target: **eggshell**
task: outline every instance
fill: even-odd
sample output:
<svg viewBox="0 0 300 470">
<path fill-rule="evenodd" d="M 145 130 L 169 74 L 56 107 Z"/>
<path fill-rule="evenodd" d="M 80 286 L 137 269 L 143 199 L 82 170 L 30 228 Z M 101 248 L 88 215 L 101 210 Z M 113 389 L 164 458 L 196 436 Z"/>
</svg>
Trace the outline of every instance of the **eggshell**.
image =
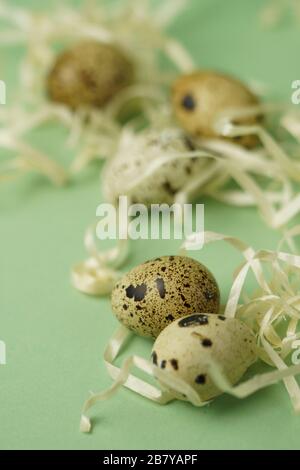
<svg viewBox="0 0 300 470">
<path fill-rule="evenodd" d="M 102 107 L 121 90 L 132 82 L 134 73 L 133 66 L 130 61 L 123 52 L 113 45 L 101 43 L 93 40 L 80 42 L 71 49 L 65 51 L 58 56 L 49 75 L 47 84 L 49 97 L 54 101 L 64 104 L 73 109 L 83 106 L 87 106 Z"/>
<path fill-rule="evenodd" d="M 103 194 L 108 201 L 116 204 L 120 195 L 127 195 L 135 203 L 141 203 L 148 205 L 155 203 L 161 204 L 165 203 L 172 204 L 177 193 L 182 190 L 189 181 L 197 175 L 201 175 L 201 171 L 205 162 L 195 157 L 175 160 L 164 164 L 146 176 L 149 166 L 159 158 L 186 153 L 194 149 L 191 141 L 185 136 L 181 130 L 173 129 L 168 129 L 161 132 L 154 130 L 143 132 L 131 138 L 125 135 L 121 141 L 118 149 L 114 157 L 108 161 L 103 173 Z"/>
<path fill-rule="evenodd" d="M 164 329 L 157 338 L 153 347 L 152 356 L 153 363 L 159 367 L 169 371 L 177 377 L 181 378 L 195 390 L 203 401 L 211 400 L 222 392 L 215 386 L 208 373 L 208 368 L 211 358 L 219 364 L 228 380 L 233 384 L 238 382 L 252 363 L 257 359 L 254 333 L 246 325 L 236 318 L 226 318 L 220 315 L 202 314 L 195 314 L 176 320 Z M 186 399 L 179 393 L 174 394 L 180 399 Z"/>
<path fill-rule="evenodd" d="M 227 75 L 212 71 L 198 71 L 193 73 L 180 76 L 175 82 L 172 88 L 172 99 L 174 111 L 180 125 L 192 136 L 212 138 L 220 137 L 214 129 L 214 125 L 220 114 L 228 109 L 237 108 L 237 109 L 259 104 L 259 100 L 243 83 L 236 79 Z M 230 139 L 250 148 L 257 145 L 258 139 L 254 134 Z M 262 117 L 252 117 L 241 120 L 234 121 L 238 124 L 245 124 L 249 125 L 257 123 Z"/>
<path fill-rule="evenodd" d="M 128 272 L 116 285 L 112 292 L 112 309 L 119 321 L 139 335 L 144 336 L 157 337 L 162 330 L 175 319 L 185 316 L 190 313 L 203 312 L 218 313 L 220 301 L 219 289 L 215 279 L 205 266 L 193 259 L 181 256 L 163 256 L 140 265 Z"/>
</svg>

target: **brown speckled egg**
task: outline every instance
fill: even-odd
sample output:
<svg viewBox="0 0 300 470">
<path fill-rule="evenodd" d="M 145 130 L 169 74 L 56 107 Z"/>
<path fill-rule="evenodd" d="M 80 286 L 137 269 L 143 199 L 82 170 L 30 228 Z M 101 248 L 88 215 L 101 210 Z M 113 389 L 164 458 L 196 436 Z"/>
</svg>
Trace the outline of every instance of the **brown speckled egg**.
<svg viewBox="0 0 300 470">
<path fill-rule="evenodd" d="M 51 100 L 61 103 L 73 109 L 84 106 L 102 107 L 121 90 L 132 82 L 134 74 L 133 66 L 128 58 L 116 46 L 102 43 L 92 40 L 88 40 L 79 43 L 71 49 L 65 51 L 59 55 L 48 77 L 48 93 Z"/>
<path fill-rule="evenodd" d="M 233 385 L 239 381 L 252 363 L 257 359 L 255 337 L 249 327 L 237 319 L 218 315 L 202 314 L 194 314 L 175 321 L 162 331 L 156 340 L 152 352 L 152 362 L 159 367 L 170 372 L 190 385 L 197 393 L 202 401 L 210 400 L 221 393 L 209 376 L 208 369 L 211 358 L 218 364 L 229 381 Z M 186 399 L 181 394 L 175 392 L 175 396 L 180 399 Z"/>
<path fill-rule="evenodd" d="M 175 81 L 172 91 L 172 99 L 174 111 L 177 118 L 182 127 L 191 135 L 195 137 L 200 137 L 213 138 L 220 137 L 216 132 L 214 128 L 215 122 L 219 115 L 228 109 L 245 107 L 258 104 L 259 100 L 243 83 L 236 79 L 226 75 L 212 71 L 198 71 L 193 73 L 181 76 Z M 258 145 L 258 138 L 254 135 L 231 138 L 231 140 L 250 148 Z M 249 125 L 257 123 L 262 117 L 251 117 L 246 119 L 235 120 L 237 124 L 244 124 Z"/>
<path fill-rule="evenodd" d="M 170 323 L 174 320 L 190 313 L 203 312 L 218 313 L 220 301 L 219 289 L 215 279 L 205 266 L 193 259 L 181 256 L 163 256 L 140 265 L 131 270 L 119 280 L 112 292 L 112 308 L 119 321 L 131 330 L 142 336 L 155 337 Z"/>
</svg>

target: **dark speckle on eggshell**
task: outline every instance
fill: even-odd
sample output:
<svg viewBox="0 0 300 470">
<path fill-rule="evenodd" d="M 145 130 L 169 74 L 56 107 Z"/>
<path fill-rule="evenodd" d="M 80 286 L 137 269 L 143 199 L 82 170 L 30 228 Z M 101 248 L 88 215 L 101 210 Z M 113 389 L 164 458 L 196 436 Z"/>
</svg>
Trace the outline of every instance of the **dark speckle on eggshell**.
<svg viewBox="0 0 300 470">
<path fill-rule="evenodd" d="M 199 314 L 194 314 L 184 318 L 178 322 L 178 326 L 181 327 L 187 327 L 197 325 L 203 325 L 208 324 L 208 319 L 207 315 Z"/>
<path fill-rule="evenodd" d="M 200 384 L 201 385 L 205 384 L 206 380 L 206 376 L 203 374 L 198 374 L 200 375 L 196 376 L 195 381 L 196 384 Z"/>
<path fill-rule="evenodd" d="M 168 193 L 172 196 L 176 195 L 177 189 L 173 188 L 169 182 L 167 181 L 163 183 L 162 186 L 166 191 Z"/>
<path fill-rule="evenodd" d="M 153 364 L 157 365 L 157 354 L 154 350 L 152 353 L 152 360 Z"/>
<path fill-rule="evenodd" d="M 166 293 L 164 280 L 162 278 L 158 278 L 157 280 L 156 278 L 156 285 L 160 296 L 163 300 L 165 297 Z"/>
<path fill-rule="evenodd" d="M 178 360 L 174 358 L 170 360 L 171 366 L 172 366 L 174 370 L 178 370 Z"/>
<path fill-rule="evenodd" d="M 174 316 L 171 314 L 170 314 L 166 316 L 166 320 L 170 322 L 172 322 L 174 320 Z"/>
<path fill-rule="evenodd" d="M 214 299 L 215 293 L 215 292 L 206 291 L 204 294 L 207 300 L 211 300 Z"/>
<path fill-rule="evenodd" d="M 147 290 L 147 286 L 144 284 L 142 284 L 135 287 L 132 285 L 126 288 L 126 294 L 129 299 L 134 298 L 134 301 L 140 301 L 144 299 Z"/>
<path fill-rule="evenodd" d="M 195 101 L 192 95 L 190 94 L 188 94 L 184 96 L 181 103 L 183 108 L 184 108 L 188 111 L 192 111 L 195 109 L 196 105 Z"/>
</svg>

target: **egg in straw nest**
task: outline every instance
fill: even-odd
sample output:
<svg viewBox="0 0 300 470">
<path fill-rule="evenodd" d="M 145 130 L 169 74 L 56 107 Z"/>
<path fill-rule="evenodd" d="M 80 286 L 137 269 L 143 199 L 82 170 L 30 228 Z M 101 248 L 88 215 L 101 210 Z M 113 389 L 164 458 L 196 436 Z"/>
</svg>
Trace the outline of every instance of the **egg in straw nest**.
<svg viewBox="0 0 300 470">
<path fill-rule="evenodd" d="M 78 9 L 64 4 L 49 12 L 34 12 L 14 6 L 0 0 L 0 19 L 7 25 L 0 33 L 1 47 L 22 46 L 24 50 L 24 57 L 20 65 L 20 82 L 15 104 L 1 110 L 1 124 L 0 145 L 21 155 L 1 167 L 0 179 L 20 174 L 20 170 L 36 169 L 58 184 L 64 184 L 69 176 L 83 168 L 93 158 L 108 158 L 114 151 L 123 124 L 133 116 L 140 115 L 154 102 L 160 102 L 164 96 L 164 88 L 174 76 L 174 70 L 187 71 L 193 68 L 193 62 L 181 44 L 165 33 L 166 28 L 181 9 L 184 1 L 168 1 L 156 8 L 150 7 L 146 1 L 127 0 L 116 5 L 106 2 L 88 2 Z M 27 134 L 49 120 L 69 130 L 69 137 L 65 143 L 73 149 L 76 156 L 68 172 L 60 165 L 55 165 L 49 155 L 43 155 L 26 142 Z M 168 58 L 173 66 L 162 70 L 159 64 L 160 52 Z"/>
<path fill-rule="evenodd" d="M 104 359 L 108 372 L 114 381 L 108 390 L 92 395 L 84 404 L 80 426 L 83 432 L 91 431 L 91 422 L 86 412 L 98 402 L 111 398 L 122 385 L 154 402 L 164 405 L 175 399 L 187 401 L 196 406 L 204 406 L 216 399 L 221 393 L 228 393 L 240 399 L 245 398 L 260 389 L 282 380 L 290 397 L 294 410 L 300 413 L 300 390 L 296 377 L 300 372 L 299 360 L 291 364 L 290 355 L 293 351 L 295 341 L 300 337 L 299 325 L 300 315 L 297 287 L 299 283 L 300 256 L 282 250 L 284 242 L 293 245 L 295 237 L 300 234 L 300 226 L 288 232 L 276 251 L 264 250 L 256 251 L 239 239 L 210 231 L 205 233 L 205 243 L 226 242 L 241 253 L 244 262 L 236 270 L 226 305 L 203 303 L 187 306 L 180 302 L 172 304 L 172 281 L 180 283 L 180 292 L 176 288 L 177 295 L 205 296 L 207 285 L 197 283 L 196 291 L 192 283 L 199 272 L 208 275 L 214 290 L 218 289 L 216 281 L 206 267 L 188 257 L 187 252 L 195 243 L 195 237 L 190 237 L 184 242 L 179 255 L 163 257 L 157 260 L 152 260 L 135 268 L 120 280 L 113 291 L 112 300 L 113 310 L 122 324 L 110 340 L 104 352 Z M 120 369 L 114 363 L 122 347 L 133 333 L 145 335 L 146 330 L 155 337 L 150 360 L 134 355 L 127 357 Z M 273 370 L 254 376 L 244 382 L 240 382 L 246 371 L 258 360 L 272 366 Z M 249 271 L 254 274 L 257 284 L 257 290 L 243 300 L 242 295 L 246 287 L 245 282 Z M 132 366 L 157 379 L 157 385 L 153 385 L 131 373 Z M 180 266 L 185 266 L 183 279 L 179 268 L 175 277 L 172 270 L 176 263 Z M 164 296 L 161 296 L 161 284 L 155 284 L 158 275 L 162 277 L 165 288 Z M 158 320 L 154 335 L 151 326 Z M 158 313 L 162 311 L 166 315 L 162 320 Z M 120 315 L 122 308 L 124 315 Z"/>
</svg>

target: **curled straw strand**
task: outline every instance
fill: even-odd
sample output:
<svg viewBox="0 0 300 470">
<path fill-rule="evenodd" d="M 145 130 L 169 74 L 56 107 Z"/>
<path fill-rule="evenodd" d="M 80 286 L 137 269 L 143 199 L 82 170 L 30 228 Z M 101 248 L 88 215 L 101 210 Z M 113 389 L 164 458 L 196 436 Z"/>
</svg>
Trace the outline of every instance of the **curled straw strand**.
<svg viewBox="0 0 300 470">
<path fill-rule="evenodd" d="M 87 230 L 85 236 L 85 247 L 89 255 L 88 259 L 74 266 L 71 273 L 71 281 L 75 288 L 84 293 L 92 295 L 108 295 L 117 281 L 122 274 L 118 269 L 125 261 L 127 259 L 129 247 L 129 243 L 127 239 L 121 240 L 118 241 L 115 247 L 105 252 L 99 252 L 95 240 L 95 225 L 91 225 Z"/>
</svg>

